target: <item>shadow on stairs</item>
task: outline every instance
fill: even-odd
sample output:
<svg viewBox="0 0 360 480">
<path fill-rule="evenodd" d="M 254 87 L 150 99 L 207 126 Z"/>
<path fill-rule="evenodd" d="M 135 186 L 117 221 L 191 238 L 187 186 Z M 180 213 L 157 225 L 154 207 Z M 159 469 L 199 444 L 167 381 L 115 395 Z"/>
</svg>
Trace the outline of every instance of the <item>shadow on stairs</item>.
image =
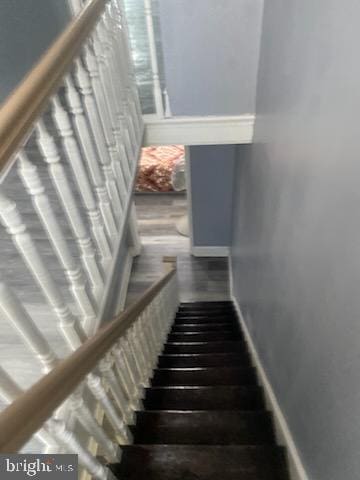
<svg viewBox="0 0 360 480">
<path fill-rule="evenodd" d="M 115 475 L 122 480 L 240 480 L 289 480 L 284 449 L 276 444 L 271 414 L 266 411 L 262 389 L 257 384 L 256 372 L 253 367 L 240 329 L 236 313 L 231 302 L 199 302 L 181 304 L 153 377 L 151 387 L 147 389 L 144 401 L 144 410 L 137 413 L 137 422 L 133 428 L 134 444 L 122 447 L 122 463 L 110 466 Z"/>
</svg>

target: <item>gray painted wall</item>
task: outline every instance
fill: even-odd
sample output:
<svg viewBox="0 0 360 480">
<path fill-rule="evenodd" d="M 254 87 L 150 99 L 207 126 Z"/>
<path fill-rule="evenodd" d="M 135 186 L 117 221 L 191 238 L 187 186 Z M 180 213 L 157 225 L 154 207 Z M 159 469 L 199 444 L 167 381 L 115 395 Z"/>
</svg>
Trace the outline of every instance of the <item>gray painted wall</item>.
<svg viewBox="0 0 360 480">
<path fill-rule="evenodd" d="M 231 239 L 232 205 L 232 191 L 236 146 L 232 145 L 220 145 L 216 146 L 195 146 L 189 147 L 190 156 L 189 160 L 191 187 L 193 246 L 229 246 Z"/>
<path fill-rule="evenodd" d="M 253 113 L 255 109 L 255 96 L 263 0 L 160 0 L 160 19 L 166 84 L 170 99 L 172 114 L 177 115 L 221 115 Z"/>
<path fill-rule="evenodd" d="M 360 63 L 354 47 L 360 44 L 360 2 L 353 0 L 342 2 L 338 0 L 273 0 L 265 3 L 264 22 L 259 71 L 255 139 L 253 147 L 240 149 L 237 163 L 233 247 L 233 266 L 236 296 L 241 303 L 246 320 L 311 480 L 352 480 L 360 478 L 360 286 L 360 159 L 359 125 L 360 97 Z"/>
<path fill-rule="evenodd" d="M 2 102 L 11 91 L 20 81 L 50 44 L 65 27 L 70 15 L 67 0 L 0 0 L 0 102 Z"/>
</svg>

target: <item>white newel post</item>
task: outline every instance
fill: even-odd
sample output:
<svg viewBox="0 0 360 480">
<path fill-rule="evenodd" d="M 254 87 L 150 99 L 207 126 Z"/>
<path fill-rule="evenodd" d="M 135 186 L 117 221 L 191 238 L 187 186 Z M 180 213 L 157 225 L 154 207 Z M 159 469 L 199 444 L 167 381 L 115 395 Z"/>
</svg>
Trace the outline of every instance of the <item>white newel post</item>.
<svg viewBox="0 0 360 480">
<path fill-rule="evenodd" d="M 19 173 L 24 185 L 31 196 L 36 210 L 47 234 L 54 248 L 54 250 L 63 268 L 65 274 L 69 281 L 72 294 L 83 316 L 86 323 L 95 323 L 96 319 L 96 312 L 93 300 L 88 290 L 81 270 L 76 263 L 65 239 L 57 218 L 53 210 L 50 202 L 43 185 L 36 166 L 30 162 L 25 152 L 21 150 L 18 155 L 18 167 Z"/>
<path fill-rule="evenodd" d="M 83 330 L 78 320 L 71 312 L 64 300 L 46 265 L 30 235 L 14 202 L 10 201 L 0 190 L 0 217 L 3 224 L 12 238 L 14 243 L 44 295 L 59 321 L 59 327 L 69 345 L 73 348 L 78 348 L 81 344 L 85 337 Z"/>
<path fill-rule="evenodd" d="M 48 165 L 50 177 L 53 183 L 67 216 L 75 238 L 82 254 L 81 258 L 85 269 L 87 273 L 97 299 L 102 294 L 104 286 L 104 282 L 102 274 L 97 263 L 94 246 L 81 215 L 64 168 L 60 160 L 56 145 L 52 137 L 49 135 L 43 122 L 42 121 L 37 123 L 38 144 L 43 156 L 44 160 Z M 102 252 L 102 246 L 100 238 L 97 238 L 97 243 L 99 247 L 99 251 Z M 94 236 L 96 240 L 97 228 L 94 232 Z M 105 264 L 105 257 L 103 256 L 103 261 Z"/>
<path fill-rule="evenodd" d="M 164 118 L 164 111 L 162 94 L 160 82 L 157 55 L 155 35 L 154 25 L 152 11 L 152 4 L 151 0 L 144 0 L 144 6 L 146 18 L 147 31 L 148 37 L 150 57 L 152 72 L 153 88 L 155 105 L 156 111 L 156 115 L 160 118 Z"/>
</svg>

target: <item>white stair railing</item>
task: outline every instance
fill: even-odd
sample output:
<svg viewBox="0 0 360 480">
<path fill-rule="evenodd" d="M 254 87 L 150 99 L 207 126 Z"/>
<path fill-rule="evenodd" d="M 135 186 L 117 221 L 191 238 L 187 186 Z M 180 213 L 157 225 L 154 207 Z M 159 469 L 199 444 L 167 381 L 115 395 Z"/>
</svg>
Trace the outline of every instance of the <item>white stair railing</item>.
<svg viewBox="0 0 360 480">
<path fill-rule="evenodd" d="M 140 249 L 132 196 L 133 189 L 144 129 L 129 47 L 123 11 L 119 0 L 90 0 L 71 2 L 78 14 L 0 109 L 0 240 L 12 253 L 0 256 L 0 361 L 6 368 L 0 369 L 0 395 L 6 403 L 13 402 L 28 386 L 42 375 L 56 368 L 62 358 L 68 356 L 96 332 L 103 318 L 120 258 L 126 248 L 126 258 L 137 255 Z M 145 332 L 150 326 L 141 323 L 141 328 L 133 326 L 83 377 L 57 410 L 51 413 L 38 436 L 47 451 L 73 451 L 79 454 L 79 461 L 95 478 L 104 479 L 109 472 L 88 450 L 88 442 L 94 441 L 108 461 L 115 462 L 119 457 L 117 443 L 126 444 L 132 441 L 129 425 L 134 421 L 134 412 L 141 404 L 142 391 L 150 371 L 145 365 L 146 357 L 153 364 L 157 344 L 145 345 Z M 104 431 L 95 414 L 106 417 L 114 432 L 113 436 Z M 11 347 L 13 341 L 24 355 L 12 365 Z M 88 435 L 85 445 L 77 430 L 80 424 Z M 118 285 L 118 292 L 124 293 L 124 285 Z"/>
<path fill-rule="evenodd" d="M 95 479 L 103 480 L 113 478 L 111 470 L 95 456 L 100 451 L 108 463 L 117 463 L 121 457 L 121 446 L 133 442 L 129 427 L 134 421 L 134 410 L 140 408 L 144 388 L 148 385 L 159 354 L 168 334 L 179 303 L 176 271 L 174 260 L 167 258 L 168 272 L 142 295 L 140 299 L 94 336 L 83 344 L 79 343 L 77 349 L 69 340 L 69 347 L 75 352 L 61 361 L 17 298 L 5 283 L 0 283 L 1 314 L 5 314 L 8 321 L 14 324 L 24 342 L 35 354 L 42 367 L 50 372 L 43 377 L 31 388 L 25 392 L 5 370 L 0 367 L 0 396 L 10 405 L 0 416 L 0 452 L 16 452 L 34 435 L 53 452 L 58 451 L 78 454 L 79 464 Z M 70 413 L 77 420 L 93 439 L 96 447 L 91 451 L 71 423 L 66 420 Z M 88 403 L 89 392 L 98 402 L 112 429 L 105 430 Z"/>
</svg>

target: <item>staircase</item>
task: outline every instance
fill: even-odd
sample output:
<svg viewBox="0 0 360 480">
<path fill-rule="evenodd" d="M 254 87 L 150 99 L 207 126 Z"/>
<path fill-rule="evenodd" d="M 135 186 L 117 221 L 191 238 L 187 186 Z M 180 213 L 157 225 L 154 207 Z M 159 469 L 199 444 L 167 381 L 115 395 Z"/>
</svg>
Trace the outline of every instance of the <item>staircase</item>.
<svg viewBox="0 0 360 480">
<path fill-rule="evenodd" d="M 257 384 L 256 373 L 253 367 L 231 302 L 198 302 L 181 304 L 152 379 L 151 387 L 147 389 L 143 411 L 138 412 L 136 425 L 133 429 L 134 445 L 122 446 L 122 461 L 110 467 L 119 480 L 289 480 L 284 449 L 276 445 L 271 415 L 265 408 L 262 389 Z"/>
</svg>

